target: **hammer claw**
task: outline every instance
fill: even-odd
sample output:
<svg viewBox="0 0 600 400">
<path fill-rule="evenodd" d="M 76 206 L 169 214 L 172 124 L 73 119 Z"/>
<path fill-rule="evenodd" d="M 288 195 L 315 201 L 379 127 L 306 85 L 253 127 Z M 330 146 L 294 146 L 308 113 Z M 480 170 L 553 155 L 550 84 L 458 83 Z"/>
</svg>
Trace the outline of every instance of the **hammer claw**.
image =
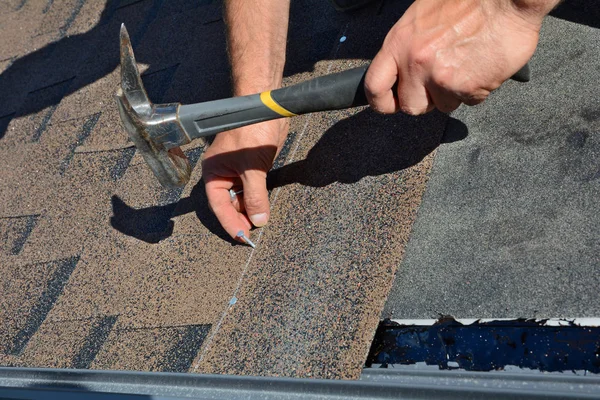
<svg viewBox="0 0 600 400">
<path fill-rule="evenodd" d="M 162 185 L 166 187 L 177 187 L 184 186 L 189 180 L 191 173 L 191 167 L 187 158 L 181 150 L 179 146 L 190 141 L 186 133 L 178 120 L 179 103 L 154 105 L 149 99 L 141 78 L 133 52 L 130 39 L 126 29 L 123 23 L 120 30 L 121 52 L 121 86 L 115 97 L 123 126 L 134 144 Z"/>
<path fill-rule="evenodd" d="M 151 104 L 142 82 L 135 58 L 130 38 L 124 23 L 122 23 L 120 31 L 120 51 L 121 73 L 121 86 L 124 94 L 131 105 L 139 113 L 147 113 L 151 110 L 145 108 Z"/>
</svg>

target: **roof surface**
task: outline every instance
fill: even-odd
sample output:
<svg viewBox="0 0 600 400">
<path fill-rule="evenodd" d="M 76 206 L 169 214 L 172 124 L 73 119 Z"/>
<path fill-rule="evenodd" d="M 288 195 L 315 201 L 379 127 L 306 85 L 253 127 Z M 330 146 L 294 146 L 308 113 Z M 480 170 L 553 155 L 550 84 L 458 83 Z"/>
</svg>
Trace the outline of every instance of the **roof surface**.
<svg viewBox="0 0 600 400">
<path fill-rule="evenodd" d="M 442 237 L 451 220 L 433 230 L 431 219 L 452 217 L 439 206 L 453 182 L 467 175 L 486 183 L 485 167 L 503 160 L 502 146 L 513 146 L 505 168 L 515 168 L 517 157 L 532 153 L 525 143 L 497 134 L 498 149 L 489 145 L 473 157 L 488 124 L 518 124 L 527 139 L 561 123 L 569 128 L 562 139 L 557 128 L 550 143 L 582 156 L 578 165 L 542 146 L 540 152 L 561 159 L 568 186 L 554 196 L 530 197 L 528 205 L 549 200 L 552 212 L 571 212 L 550 226 L 541 207 L 537 207 L 543 227 L 530 225 L 519 234 L 528 236 L 566 226 L 579 235 L 569 242 L 590 247 L 569 247 L 564 236 L 553 235 L 554 250 L 569 249 L 561 262 L 579 265 L 561 270 L 574 278 L 598 268 L 598 260 L 586 251 L 597 249 L 597 180 L 575 181 L 575 177 L 588 177 L 597 161 L 598 98 L 592 82 L 597 81 L 597 65 L 581 79 L 559 80 L 570 69 L 563 65 L 576 56 L 564 54 L 571 38 L 581 38 L 582 60 L 592 60 L 599 50 L 589 43 L 598 30 L 553 20 L 548 24 L 566 29 L 558 42 L 545 33 L 542 49 L 549 59 L 544 79 L 525 86 L 509 84 L 487 106 L 459 111 L 453 118 L 436 112 L 416 119 L 405 116 L 382 117 L 364 109 L 315 114 L 292 119 L 290 136 L 270 177 L 272 212 L 270 225 L 252 233 L 257 250 L 232 243 L 208 209 L 199 164 L 189 185 L 182 190 L 163 190 L 122 131 L 113 96 L 119 83 L 118 34 L 121 22 L 127 24 L 150 97 L 154 102 L 190 103 L 229 97 L 229 76 L 220 1 L 196 0 L 8 0 L 0 6 L 0 139 L 0 156 L 4 166 L 0 178 L 0 365 L 204 372 L 309 377 L 358 378 L 398 266 L 401 272 L 388 307 L 397 316 L 430 317 L 444 274 L 453 270 L 437 268 L 446 253 L 423 250 L 423 243 Z M 293 2 L 285 85 L 359 65 L 373 57 L 390 26 L 399 18 L 409 2 L 381 1 L 353 14 L 338 14 L 327 2 Z M 431 168 L 435 149 L 442 142 L 455 142 L 441 149 L 406 262 L 400 264 Z M 465 310 L 463 317 L 486 316 L 497 311 L 492 307 L 476 315 L 449 294 L 443 300 L 450 312 Z M 561 103 L 557 97 L 544 101 L 544 94 L 567 95 L 576 85 L 586 85 L 580 96 L 572 96 L 560 113 L 551 104 Z M 205 145 L 196 141 L 185 149 L 191 160 L 199 160 Z M 480 164 L 475 173 L 452 162 L 458 155 Z M 468 274 L 469 252 L 464 249 L 454 263 Z M 503 202 L 498 175 L 487 191 Z M 520 214 L 511 212 L 507 229 L 518 225 Z M 491 243 L 498 247 L 511 238 L 489 236 Z M 528 119 L 524 107 L 534 100 L 533 119 Z M 478 242 L 479 231 L 465 233 L 465 240 Z M 426 253 L 430 261 L 425 268 L 414 262 Z M 571 284 L 560 291 L 574 302 Z M 537 292 L 520 293 L 522 303 Z M 541 257 L 527 268 L 542 265 L 547 258 Z M 582 279 L 589 294 L 594 281 Z M 564 207 L 563 192 L 574 204 Z M 534 80 L 537 68 L 547 64 L 534 60 Z M 560 273 L 544 276 L 555 283 Z M 535 193 L 541 193 L 546 184 L 540 181 Z M 477 276 L 486 285 L 489 274 Z M 499 261 L 490 267 L 497 276 Z M 462 209 L 453 218 L 470 213 Z"/>
<path fill-rule="evenodd" d="M 462 107 L 451 116 L 457 120 L 447 127 L 447 135 L 464 138 L 439 147 L 428 186 L 404 259 L 389 297 L 384 315 L 396 318 L 435 318 L 442 314 L 463 318 L 526 318 L 593 317 L 600 315 L 599 289 L 600 285 L 600 88 L 600 10 L 589 2 L 566 2 L 545 20 L 537 52 L 531 60 L 532 80 L 526 84 L 507 82 L 483 104 L 475 108 Z"/>
</svg>

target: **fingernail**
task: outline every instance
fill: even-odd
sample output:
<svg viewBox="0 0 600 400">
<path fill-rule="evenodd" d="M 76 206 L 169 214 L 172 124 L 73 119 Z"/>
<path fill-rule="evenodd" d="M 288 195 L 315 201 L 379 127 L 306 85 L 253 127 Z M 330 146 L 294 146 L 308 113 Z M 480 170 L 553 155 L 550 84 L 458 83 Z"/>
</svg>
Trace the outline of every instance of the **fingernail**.
<svg viewBox="0 0 600 400">
<path fill-rule="evenodd" d="M 261 214 L 256 214 L 252 215 L 249 217 L 254 226 L 259 227 L 261 227 L 267 224 L 267 214 L 265 213 L 259 213 Z"/>
</svg>

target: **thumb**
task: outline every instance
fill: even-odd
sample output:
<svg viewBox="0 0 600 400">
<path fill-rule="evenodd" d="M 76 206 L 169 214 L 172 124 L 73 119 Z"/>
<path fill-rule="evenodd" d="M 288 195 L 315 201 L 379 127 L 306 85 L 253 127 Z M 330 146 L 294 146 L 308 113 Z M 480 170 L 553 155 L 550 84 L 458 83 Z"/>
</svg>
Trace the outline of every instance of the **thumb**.
<svg viewBox="0 0 600 400">
<path fill-rule="evenodd" d="M 246 213 L 254 226 L 259 227 L 266 225 L 268 221 L 270 208 L 266 183 L 266 174 L 264 171 L 254 170 L 247 170 L 240 176 L 243 184 L 243 196 Z"/>
<path fill-rule="evenodd" d="M 369 68 L 365 77 L 365 90 L 367 98 L 374 111 L 385 114 L 392 114 L 398 112 L 399 108 L 398 100 L 395 94 L 395 87 L 398 80 L 398 67 L 393 57 L 390 56 L 381 50 L 373 60 Z"/>
</svg>

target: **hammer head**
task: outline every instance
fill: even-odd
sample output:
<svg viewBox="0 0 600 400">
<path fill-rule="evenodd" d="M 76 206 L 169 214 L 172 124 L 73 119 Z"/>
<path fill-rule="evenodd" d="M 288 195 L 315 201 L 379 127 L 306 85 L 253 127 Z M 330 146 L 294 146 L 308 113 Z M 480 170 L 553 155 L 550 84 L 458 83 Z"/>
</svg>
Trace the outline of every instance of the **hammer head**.
<svg viewBox="0 0 600 400">
<path fill-rule="evenodd" d="M 169 188 L 184 186 L 189 180 L 191 173 L 191 165 L 179 146 L 190 142 L 189 138 L 178 119 L 178 111 L 180 104 L 176 103 L 166 104 L 152 104 L 143 85 L 137 66 L 128 32 L 123 23 L 120 34 L 121 85 L 115 97 L 117 102 L 122 123 L 130 138 L 162 185 Z"/>
</svg>

